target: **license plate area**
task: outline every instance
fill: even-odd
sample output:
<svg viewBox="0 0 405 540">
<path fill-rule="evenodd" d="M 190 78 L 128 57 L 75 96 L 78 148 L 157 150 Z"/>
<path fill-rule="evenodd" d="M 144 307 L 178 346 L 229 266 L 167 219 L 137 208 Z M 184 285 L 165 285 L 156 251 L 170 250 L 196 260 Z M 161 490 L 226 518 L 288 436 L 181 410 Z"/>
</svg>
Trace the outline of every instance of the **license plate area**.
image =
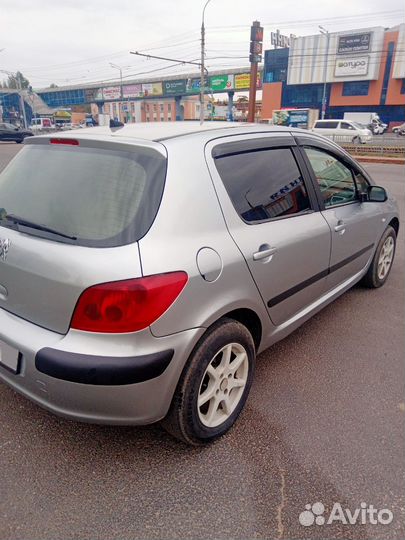
<svg viewBox="0 0 405 540">
<path fill-rule="evenodd" d="M 8 345 L 4 341 L 0 340 L 0 365 L 15 374 L 19 373 L 20 358 L 20 354 L 18 350 Z"/>
</svg>

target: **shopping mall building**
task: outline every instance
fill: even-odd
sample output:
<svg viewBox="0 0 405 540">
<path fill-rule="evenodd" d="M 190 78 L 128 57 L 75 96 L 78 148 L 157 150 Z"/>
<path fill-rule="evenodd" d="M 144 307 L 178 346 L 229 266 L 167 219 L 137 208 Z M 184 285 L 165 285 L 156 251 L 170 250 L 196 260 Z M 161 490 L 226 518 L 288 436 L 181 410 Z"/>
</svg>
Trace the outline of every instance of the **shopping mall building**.
<svg viewBox="0 0 405 540">
<path fill-rule="evenodd" d="M 271 118 L 273 110 L 284 108 L 307 108 L 322 109 L 322 99 L 325 85 L 326 95 L 325 118 L 342 118 L 345 112 L 377 112 L 385 123 L 405 121 L 405 23 L 392 28 L 377 27 L 333 33 L 320 33 L 316 35 L 288 39 L 290 48 L 277 48 L 265 51 L 265 62 L 263 78 L 263 91 L 262 118 Z"/>
</svg>

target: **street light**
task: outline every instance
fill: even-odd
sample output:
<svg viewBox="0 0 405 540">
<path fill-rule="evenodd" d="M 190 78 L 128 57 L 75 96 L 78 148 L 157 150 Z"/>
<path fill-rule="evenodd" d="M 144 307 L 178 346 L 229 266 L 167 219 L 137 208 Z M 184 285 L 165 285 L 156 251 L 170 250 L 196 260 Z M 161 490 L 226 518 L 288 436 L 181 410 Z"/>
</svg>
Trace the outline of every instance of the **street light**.
<svg viewBox="0 0 405 540">
<path fill-rule="evenodd" d="M 205 50 L 204 52 L 205 44 L 205 29 L 204 22 L 205 10 L 207 6 L 211 0 L 207 0 L 204 6 L 202 13 L 201 38 L 201 61 L 200 84 L 200 125 L 202 125 L 204 121 L 204 95 L 205 79 L 204 81 L 205 67 L 204 63 L 205 61 Z"/>
<path fill-rule="evenodd" d="M 328 31 L 323 27 L 319 25 L 319 30 L 322 35 L 326 35 L 326 52 L 324 65 L 323 82 L 323 90 L 322 103 L 321 118 L 323 119 L 325 118 L 326 106 L 326 83 L 327 69 L 329 57 L 329 43 L 330 35 Z"/>
<path fill-rule="evenodd" d="M 121 99 L 123 96 L 123 89 L 122 69 L 121 67 L 115 64 L 110 62 L 110 66 L 114 68 L 119 70 L 120 74 L 120 89 Z"/>
</svg>

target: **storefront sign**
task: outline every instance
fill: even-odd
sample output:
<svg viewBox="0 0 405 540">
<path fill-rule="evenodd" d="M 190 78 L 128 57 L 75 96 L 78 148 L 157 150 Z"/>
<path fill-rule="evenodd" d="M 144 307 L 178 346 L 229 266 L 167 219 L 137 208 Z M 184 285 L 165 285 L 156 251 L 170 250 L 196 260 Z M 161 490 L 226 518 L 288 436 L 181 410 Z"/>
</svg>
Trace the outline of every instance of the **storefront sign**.
<svg viewBox="0 0 405 540">
<path fill-rule="evenodd" d="M 249 89 L 250 85 L 250 73 L 245 73 L 243 74 L 239 74 L 234 76 L 234 88 L 237 90 L 245 89 Z M 257 89 L 261 88 L 262 86 L 261 75 L 259 72 L 257 75 Z"/>
<path fill-rule="evenodd" d="M 172 81 L 164 81 L 164 91 L 165 95 L 181 95 L 186 93 L 186 80 L 174 80 Z"/>
<path fill-rule="evenodd" d="M 234 82 L 233 75 L 220 75 L 218 76 L 214 76 L 210 77 L 210 86 L 213 92 L 218 91 L 224 91 L 229 90 L 233 88 Z"/>
<path fill-rule="evenodd" d="M 340 54 L 368 52 L 370 51 L 371 37 L 371 33 L 361 33 L 363 34 L 346 35 L 340 36 L 338 42 L 338 48 L 337 52 Z"/>
<path fill-rule="evenodd" d="M 134 98 L 138 98 L 143 97 L 143 93 L 142 86 L 141 84 L 135 84 L 131 85 L 128 85 L 123 87 L 123 97 L 127 98 L 129 97 Z"/>
<path fill-rule="evenodd" d="M 356 57 L 346 58 L 337 58 L 335 65 L 335 77 L 360 76 L 367 75 L 368 71 L 369 61 L 369 56 L 360 57 Z"/>
</svg>

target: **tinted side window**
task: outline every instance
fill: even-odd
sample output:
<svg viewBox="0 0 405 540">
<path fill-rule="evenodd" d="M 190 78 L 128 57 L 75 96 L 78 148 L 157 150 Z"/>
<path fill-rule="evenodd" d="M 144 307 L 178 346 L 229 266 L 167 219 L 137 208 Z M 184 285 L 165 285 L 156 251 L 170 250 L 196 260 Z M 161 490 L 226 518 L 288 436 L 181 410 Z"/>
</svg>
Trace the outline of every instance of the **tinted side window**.
<svg viewBox="0 0 405 540">
<path fill-rule="evenodd" d="M 326 206 L 328 207 L 351 202 L 357 199 L 357 192 L 356 187 L 351 170 L 339 160 L 327 152 L 317 148 L 309 147 L 305 147 L 305 151 L 312 167 Z"/>
<path fill-rule="evenodd" d="M 346 122 L 341 122 L 341 129 L 355 130 L 354 129 L 356 128 L 350 124 Z"/>
<path fill-rule="evenodd" d="M 338 122 L 336 121 L 328 121 L 326 122 L 318 122 L 315 124 L 315 128 L 320 129 L 318 128 L 329 129 L 334 129 L 338 127 Z"/>
<path fill-rule="evenodd" d="M 220 156 L 215 159 L 216 166 L 233 204 L 242 219 L 248 222 L 260 221 L 299 213 L 310 209 L 310 201 L 300 172 L 292 152 L 290 148 L 270 149 Z"/>
</svg>

